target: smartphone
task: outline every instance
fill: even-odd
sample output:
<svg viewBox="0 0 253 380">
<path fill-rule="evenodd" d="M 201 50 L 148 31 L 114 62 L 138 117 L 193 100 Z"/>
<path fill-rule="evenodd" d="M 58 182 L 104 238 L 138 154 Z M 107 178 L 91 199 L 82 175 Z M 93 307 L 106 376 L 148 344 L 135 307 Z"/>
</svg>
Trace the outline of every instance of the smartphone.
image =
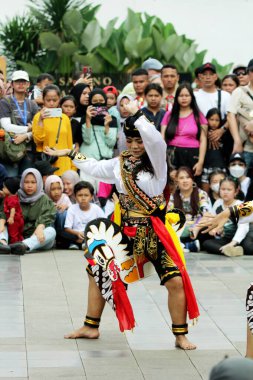
<svg viewBox="0 0 253 380">
<path fill-rule="evenodd" d="M 84 66 L 83 69 L 83 73 L 85 77 L 89 77 L 92 76 L 92 67 L 90 66 Z"/>
<path fill-rule="evenodd" d="M 60 117 L 62 116 L 62 109 L 60 108 L 47 108 L 47 118 Z"/>
<path fill-rule="evenodd" d="M 108 112 L 108 110 L 106 106 L 94 106 L 96 114 L 97 115 L 106 115 Z"/>
</svg>

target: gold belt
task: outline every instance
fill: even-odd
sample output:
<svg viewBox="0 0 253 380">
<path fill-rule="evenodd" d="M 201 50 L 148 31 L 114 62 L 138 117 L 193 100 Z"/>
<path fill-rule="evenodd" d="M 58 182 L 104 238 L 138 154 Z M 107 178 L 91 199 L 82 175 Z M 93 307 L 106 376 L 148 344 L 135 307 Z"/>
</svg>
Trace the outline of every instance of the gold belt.
<svg viewBox="0 0 253 380">
<path fill-rule="evenodd" d="M 128 217 L 144 218 L 146 218 L 150 216 L 149 214 L 145 214 L 141 212 L 129 210 L 121 209 L 121 212 L 123 216 L 124 216 L 126 213 Z"/>
</svg>

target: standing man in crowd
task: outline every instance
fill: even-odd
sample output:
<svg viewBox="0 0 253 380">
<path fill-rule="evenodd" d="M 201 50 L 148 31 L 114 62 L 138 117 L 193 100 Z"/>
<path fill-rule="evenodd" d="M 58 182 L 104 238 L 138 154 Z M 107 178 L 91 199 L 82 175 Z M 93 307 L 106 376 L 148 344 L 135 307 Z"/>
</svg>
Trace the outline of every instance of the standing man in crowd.
<svg viewBox="0 0 253 380">
<path fill-rule="evenodd" d="M 134 89 L 136 95 L 135 100 L 137 100 L 138 106 L 139 109 L 146 105 L 145 100 L 145 94 L 144 92 L 146 87 L 149 83 L 148 76 L 148 71 L 144 69 L 140 68 L 138 69 L 136 69 L 132 74 L 132 81 Z"/>
<path fill-rule="evenodd" d="M 243 86 L 248 85 L 249 81 L 249 77 L 247 71 L 247 66 L 246 66 L 242 64 L 237 64 L 233 69 L 232 73 L 236 75 L 238 77 L 240 84 L 240 86 Z"/>
<path fill-rule="evenodd" d="M 20 144 L 25 141 L 27 144 L 27 151 L 25 156 L 17 163 L 12 163 L 4 164 L 8 172 L 9 176 L 16 176 L 21 174 L 26 169 L 32 166 L 32 159 L 33 159 L 31 150 L 32 128 L 31 124 L 34 116 L 38 111 L 38 106 L 33 100 L 27 99 L 27 92 L 30 85 L 28 73 L 25 71 L 20 70 L 13 72 L 12 81 L 13 95 L 5 97 L 0 102 L 0 122 L 3 129 L 9 133 L 14 133 L 14 144 Z"/>
<path fill-rule="evenodd" d="M 30 99 L 35 100 L 35 101 L 39 107 L 42 107 L 43 105 L 43 101 L 42 94 L 43 90 L 47 85 L 52 84 L 53 84 L 54 80 L 53 76 L 47 73 L 42 73 L 44 74 L 40 74 L 37 79 L 36 84 L 33 89 L 29 97 Z"/>
<path fill-rule="evenodd" d="M 179 79 L 179 75 L 177 69 L 174 65 L 168 64 L 167 64 L 162 67 L 161 72 L 161 77 L 164 93 L 163 95 L 162 108 L 166 110 L 167 111 L 171 110 L 174 102 L 175 93 L 178 86 Z"/>
<path fill-rule="evenodd" d="M 232 136 L 233 136 L 235 144 L 234 145 L 234 152 L 240 152 L 244 151 L 244 156 L 248 169 L 253 167 L 253 59 L 251 59 L 247 67 L 247 73 L 249 81 L 248 85 L 241 86 L 234 90 L 232 94 L 230 103 L 228 109 L 228 119 Z"/>
<path fill-rule="evenodd" d="M 149 79 L 149 83 L 157 83 L 160 85 L 162 84 L 161 79 L 161 70 L 163 66 L 161 62 L 159 60 L 152 58 L 150 58 L 143 62 L 142 67 L 144 69 L 148 71 Z"/>
<path fill-rule="evenodd" d="M 230 99 L 230 95 L 228 92 L 218 89 L 217 90 L 216 82 L 218 78 L 215 65 L 211 63 L 205 63 L 199 70 L 199 77 L 202 83 L 202 87 L 199 91 L 195 92 L 195 95 L 198 107 L 201 112 L 205 117 L 209 110 L 213 108 L 217 108 L 221 114 L 222 122 L 222 127 L 213 131 L 208 131 L 208 138 L 215 148 L 215 144 L 219 144 L 218 143 L 222 136 L 226 140 L 225 146 L 226 144 L 226 160 L 227 162 L 232 152 L 233 147 L 233 143 L 232 138 L 228 130 L 229 127 L 226 118 Z M 223 136 L 226 132 L 226 136 Z"/>
</svg>

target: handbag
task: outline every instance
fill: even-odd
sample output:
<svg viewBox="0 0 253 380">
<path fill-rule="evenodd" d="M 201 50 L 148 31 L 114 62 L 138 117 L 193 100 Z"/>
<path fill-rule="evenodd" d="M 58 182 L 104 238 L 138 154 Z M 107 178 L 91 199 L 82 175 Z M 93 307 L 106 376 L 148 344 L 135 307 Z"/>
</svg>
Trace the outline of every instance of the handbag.
<svg viewBox="0 0 253 380">
<path fill-rule="evenodd" d="M 56 156 L 51 156 L 43 152 L 41 154 L 41 159 L 42 161 L 46 161 L 50 163 L 50 164 L 54 164 L 58 159 L 60 157 Z M 58 143 L 61 127 L 62 122 L 62 118 L 60 118 L 60 120 L 56 137 L 55 145 L 59 144 Z M 51 149 L 55 149 L 53 146 Z"/>
<path fill-rule="evenodd" d="M 25 141 L 19 144 L 15 144 L 14 141 L 15 133 L 11 132 L 9 133 L 5 130 L 2 128 L 0 128 L 3 132 L 2 133 L 2 137 L 0 143 L 0 158 L 3 162 L 8 163 L 12 163 L 19 162 L 26 154 L 26 143 Z M 17 123 L 12 107 L 10 97 L 6 97 L 5 99 L 9 105 L 9 106 L 11 110 L 11 121 L 13 124 L 17 124 Z"/>
<path fill-rule="evenodd" d="M 9 133 L 3 129 L 1 127 L 1 131 L 3 131 L 2 135 L 3 135 L 1 140 L 0 143 L 0 160 L 6 163 L 13 163 L 18 162 L 25 156 L 26 152 L 26 142 L 23 142 L 19 144 L 15 144 L 13 137 L 16 135 L 13 133 Z"/>
</svg>

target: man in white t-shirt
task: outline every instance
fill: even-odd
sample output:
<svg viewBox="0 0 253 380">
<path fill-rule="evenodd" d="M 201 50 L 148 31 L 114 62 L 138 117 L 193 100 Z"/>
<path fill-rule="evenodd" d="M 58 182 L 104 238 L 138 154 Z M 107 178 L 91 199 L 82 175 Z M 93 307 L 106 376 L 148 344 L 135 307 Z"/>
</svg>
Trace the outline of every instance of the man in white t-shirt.
<svg viewBox="0 0 253 380">
<path fill-rule="evenodd" d="M 223 122 L 222 127 L 213 131 L 208 131 L 208 140 L 212 143 L 214 148 L 218 148 L 220 140 L 229 127 L 227 121 L 225 121 L 231 96 L 228 92 L 218 89 L 216 85 L 218 78 L 215 65 L 211 63 L 204 63 L 199 69 L 199 77 L 202 84 L 202 88 L 198 91 L 194 93 L 198 107 L 205 117 L 209 109 L 215 108 L 219 109 Z M 227 153 L 228 153 L 227 158 L 229 157 L 232 151 L 232 141 L 231 136 L 223 136 L 231 140 L 230 142 L 229 140 L 230 146 Z"/>
<path fill-rule="evenodd" d="M 219 91 L 220 91 L 220 112 L 223 120 L 225 119 L 227 112 L 230 99 L 230 94 L 222 90 L 217 89 L 216 82 L 218 78 L 216 71 L 216 67 L 210 63 L 205 63 L 200 69 L 199 77 L 202 83 L 202 87 L 199 91 L 195 93 L 197 104 L 201 112 L 202 112 L 205 117 L 207 113 L 211 108 L 219 108 L 218 99 L 219 101 Z"/>
<path fill-rule="evenodd" d="M 74 186 L 74 190 L 75 198 L 77 203 L 72 205 L 68 208 L 64 227 L 65 231 L 69 234 L 70 237 L 73 236 L 73 239 L 70 238 L 70 249 L 79 249 L 84 241 L 84 231 L 87 224 L 94 219 L 102 217 L 105 217 L 105 215 L 101 208 L 95 204 L 91 202 L 93 198 L 94 194 L 94 189 L 92 185 L 88 182 L 84 181 L 80 181 Z"/>
</svg>

